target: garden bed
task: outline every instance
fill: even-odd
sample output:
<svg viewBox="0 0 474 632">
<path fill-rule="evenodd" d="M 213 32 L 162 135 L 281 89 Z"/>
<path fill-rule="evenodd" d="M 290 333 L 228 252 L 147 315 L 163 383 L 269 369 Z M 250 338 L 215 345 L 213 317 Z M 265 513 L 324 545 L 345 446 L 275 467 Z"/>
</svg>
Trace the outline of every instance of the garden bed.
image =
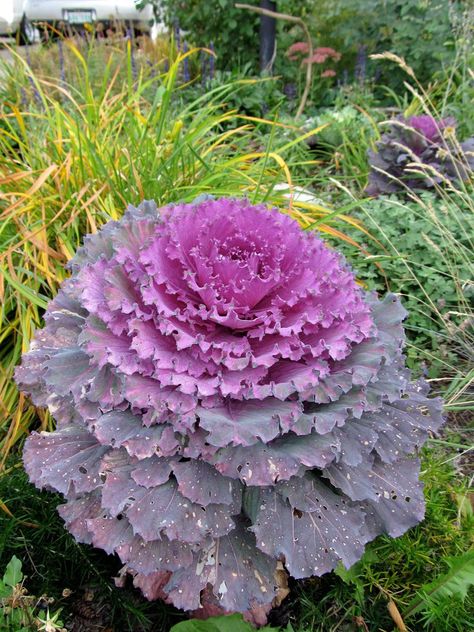
<svg viewBox="0 0 474 632">
<path fill-rule="evenodd" d="M 187 614 L 159 601 L 148 602 L 127 578 L 115 583 L 122 565 L 118 557 L 74 541 L 56 512 L 61 496 L 37 490 L 28 480 L 22 465 L 23 444 L 31 430 L 54 430 L 54 420 L 45 409 L 37 409 L 17 389 L 12 375 L 42 322 L 44 309 L 68 274 L 64 267 L 80 246 L 84 236 L 121 217 L 127 205 L 154 198 L 159 206 L 205 195 L 243 198 L 280 208 L 308 231 L 318 231 L 331 247 L 343 251 L 364 290 L 397 293 L 408 310 L 406 357 L 414 376 L 428 379 L 433 394 L 444 396 L 446 423 L 440 435 L 430 437 L 421 454 L 426 503 L 426 519 L 397 539 L 382 535 L 368 545 L 363 558 L 347 570 L 341 565 L 324 577 L 289 582 L 290 595 L 268 615 L 269 625 L 291 632 L 369 631 L 398 629 L 464 632 L 470 628 L 474 614 L 472 538 L 474 533 L 472 482 L 473 426 L 473 270 L 474 200 L 472 172 L 466 178 L 437 182 L 425 192 L 413 187 L 370 198 L 365 192 L 370 167 L 368 157 L 385 129 L 377 124 L 390 112 L 403 116 L 424 115 L 438 121 L 448 112 L 458 115 L 457 128 L 463 140 L 473 134 L 469 112 L 463 117 L 459 99 L 464 99 L 469 60 L 461 57 L 426 90 L 409 74 L 412 88 L 396 101 L 393 94 L 381 98 L 370 83 L 361 81 L 335 89 L 332 103 L 310 104 L 303 119 L 294 119 L 296 103 L 283 97 L 283 87 L 271 79 L 215 73 L 214 49 L 182 51 L 174 40 L 162 39 L 154 44 L 125 41 L 74 40 L 12 56 L 2 69 L 0 128 L 1 227 L 0 234 L 1 353 L 0 396 L 0 569 L 4 571 L 14 555 L 23 564 L 10 566 L 6 600 L 19 583 L 38 598 L 4 604 L 0 616 L 16 632 L 56 617 L 57 630 L 171 630 L 234 631 L 247 625 L 236 621 L 187 624 Z M 308 197 L 293 194 L 295 185 L 307 191 Z"/>
</svg>

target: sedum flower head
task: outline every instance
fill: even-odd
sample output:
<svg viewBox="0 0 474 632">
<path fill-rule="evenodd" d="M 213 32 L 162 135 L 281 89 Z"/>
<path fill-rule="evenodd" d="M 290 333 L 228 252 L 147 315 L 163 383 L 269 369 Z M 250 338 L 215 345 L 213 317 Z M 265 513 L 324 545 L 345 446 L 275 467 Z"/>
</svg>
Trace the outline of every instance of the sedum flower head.
<svg viewBox="0 0 474 632">
<path fill-rule="evenodd" d="M 286 215 L 239 199 L 202 200 L 158 209 L 151 201 L 129 208 L 120 222 L 110 222 L 95 235 L 88 236 L 70 265 L 72 273 L 46 311 L 45 322 L 17 370 L 16 380 L 37 406 L 47 406 L 58 423 L 53 433 L 32 433 L 23 452 L 26 470 L 35 485 L 62 492 L 66 502 L 58 508 L 69 530 L 79 540 L 118 554 L 148 599 L 162 598 L 185 610 L 242 611 L 262 619 L 278 595 L 281 567 L 297 579 L 327 573 L 341 561 L 347 568 L 361 557 L 365 543 L 384 531 L 396 537 L 423 518 L 424 504 L 415 449 L 442 423 L 439 400 L 428 400 L 424 383 L 411 384 L 402 353 L 404 310 L 393 294 L 381 300 L 362 291 L 343 258 Z"/>
</svg>

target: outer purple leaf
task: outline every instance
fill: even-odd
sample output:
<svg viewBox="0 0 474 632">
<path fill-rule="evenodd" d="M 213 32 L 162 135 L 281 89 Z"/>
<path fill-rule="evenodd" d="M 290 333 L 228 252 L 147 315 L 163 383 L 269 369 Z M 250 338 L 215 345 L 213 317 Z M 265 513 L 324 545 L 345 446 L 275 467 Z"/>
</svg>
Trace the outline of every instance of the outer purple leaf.
<svg viewBox="0 0 474 632">
<path fill-rule="evenodd" d="M 347 466 L 342 463 L 332 465 L 324 471 L 324 475 L 328 477 L 332 484 L 339 488 L 353 500 L 367 500 L 382 523 L 384 529 L 389 535 L 396 537 L 400 535 L 423 519 L 425 507 L 423 493 L 423 487 L 419 479 L 419 459 L 405 458 L 392 463 L 382 463 L 379 459 L 375 459 L 373 465 L 369 463 L 364 463 L 356 467 Z"/>
<path fill-rule="evenodd" d="M 395 295 L 389 294 L 381 301 L 368 296 L 368 303 L 372 306 L 374 322 L 377 327 L 377 337 L 365 339 L 353 348 L 351 354 L 342 360 L 333 363 L 330 374 L 322 379 L 314 389 L 312 393 L 305 393 L 305 397 L 311 402 L 326 403 L 338 400 L 354 386 L 365 386 L 370 382 L 376 381 L 383 362 L 389 364 L 398 361 L 404 341 L 402 322 L 406 316 L 406 312 Z M 399 374 L 400 385 L 405 380 L 404 374 Z"/>
<path fill-rule="evenodd" d="M 423 393 L 425 389 L 420 385 L 414 384 L 406 391 L 402 399 L 383 403 L 374 411 L 365 413 L 358 419 L 349 419 L 341 429 L 335 431 L 331 434 L 339 439 L 341 444 L 340 460 L 348 465 L 354 466 L 364 462 L 370 462 L 368 457 L 373 447 L 383 461 L 390 463 L 397 461 L 402 455 L 412 453 L 427 440 L 429 430 L 435 432 L 441 427 L 443 420 L 441 409 L 441 399 L 427 399 Z"/>
<path fill-rule="evenodd" d="M 205 507 L 211 503 L 226 504 L 236 504 L 235 495 L 240 496 L 241 485 L 232 479 L 221 475 L 216 469 L 206 462 L 191 460 L 192 461 L 176 462 L 173 467 L 173 471 L 178 483 L 178 488 L 181 494 L 192 501 Z M 240 514 L 240 505 L 236 511 Z"/>
<path fill-rule="evenodd" d="M 208 540 L 199 552 L 195 554 L 191 565 L 173 574 L 165 589 L 175 607 L 186 609 L 196 609 L 201 606 L 200 594 L 209 583 L 219 606 L 227 611 L 246 611 L 256 604 L 268 604 L 276 594 L 274 575 L 276 568 L 276 561 L 255 548 L 255 537 L 239 522 L 233 531 L 228 535 L 215 540 Z"/>
<path fill-rule="evenodd" d="M 48 325 L 42 330 L 38 331 L 32 343 L 30 352 L 23 357 L 21 366 L 17 367 L 15 375 L 17 381 L 21 388 L 30 395 L 37 406 L 48 407 L 50 411 L 60 423 L 67 423 L 79 421 L 69 389 L 61 390 L 61 384 L 58 392 L 47 385 L 45 380 L 48 364 L 56 355 L 77 347 L 77 340 L 84 322 L 85 312 L 73 297 L 68 294 L 71 290 L 71 282 L 67 281 L 56 297 L 49 305 L 49 310 L 44 317 Z"/>
<path fill-rule="evenodd" d="M 156 223 L 161 222 L 160 210 L 157 206 L 155 200 L 144 200 L 136 207 L 130 204 L 125 211 L 123 219 L 127 222 L 136 222 L 141 219 L 152 220 Z M 139 243 L 143 246 L 143 240 Z"/>
<path fill-rule="evenodd" d="M 363 423 L 367 416 L 365 414 L 360 421 L 355 419 L 349 419 L 343 428 L 337 429 L 331 434 L 339 441 L 340 449 L 338 456 L 338 460 L 348 465 L 355 466 L 370 458 L 369 456 L 379 437 L 377 430 L 370 425 Z"/>
<path fill-rule="evenodd" d="M 133 406 L 141 408 L 149 408 L 155 412 L 155 416 L 160 420 L 160 414 L 164 414 L 165 419 L 170 413 L 176 413 L 176 420 L 182 420 L 179 424 L 179 429 L 188 429 L 192 427 L 196 420 L 194 412 L 196 404 L 193 398 L 189 395 L 180 392 L 176 389 L 171 387 L 164 387 L 154 378 L 135 374 L 135 375 L 125 377 L 125 383 L 124 392 L 127 399 Z"/>
<path fill-rule="evenodd" d="M 103 408 L 118 406 L 124 401 L 123 392 L 123 377 L 115 371 L 112 366 L 106 365 L 103 368 L 95 372 L 94 378 L 87 391 L 87 400 L 99 404 Z"/>
<path fill-rule="evenodd" d="M 157 453 L 167 456 L 175 454 L 178 450 L 179 444 L 174 435 L 173 429 L 166 425 L 155 426 L 148 428 L 142 426 L 140 418 L 128 411 L 113 411 L 103 415 L 91 426 L 96 438 L 100 443 L 118 448 L 123 446 L 130 455 L 140 458 L 147 458 Z"/>
<path fill-rule="evenodd" d="M 279 480 L 286 480 L 296 475 L 302 475 L 308 467 L 324 468 L 336 458 L 337 450 L 339 443 L 337 437 L 316 435 L 298 436 L 289 434 L 268 444 L 259 443 L 248 447 L 223 448 L 210 458 L 212 462 L 221 473 L 232 478 L 239 478 L 248 485 L 264 486 L 273 484 Z"/>
<path fill-rule="evenodd" d="M 327 404 L 316 404 L 308 403 L 305 407 L 305 411 L 300 417 L 292 429 L 297 435 L 307 435 L 314 431 L 321 435 L 327 434 L 337 426 L 342 426 L 351 415 L 358 417 L 362 414 L 362 411 L 368 407 L 368 399 L 366 390 L 358 387 L 355 387 L 345 394 L 341 396 L 339 400 L 331 402 Z"/>
<path fill-rule="evenodd" d="M 137 469 L 135 464 L 130 462 L 128 455 L 121 450 L 107 455 L 102 464 L 101 475 L 104 479 L 102 495 L 102 505 L 111 515 L 120 517 L 125 514 L 132 526 L 134 533 L 141 535 L 145 541 L 160 539 L 163 533 L 171 540 L 177 539 L 187 542 L 198 542 L 210 534 L 217 537 L 226 533 L 235 527 L 231 516 L 240 513 L 240 491 L 234 482 L 229 481 L 228 486 L 232 484 L 232 493 L 225 497 L 226 503 L 206 503 L 202 505 L 193 502 L 180 493 L 177 482 L 173 479 L 168 479 L 170 466 L 160 469 L 158 478 L 150 462 L 150 470 L 155 479 L 164 481 L 156 485 L 151 485 L 149 480 L 145 481 L 146 487 L 139 484 L 141 468 Z M 187 463 L 183 463 L 182 473 L 186 474 Z M 173 467 L 179 466 L 176 462 Z"/>
<path fill-rule="evenodd" d="M 23 457 L 25 468 L 31 480 L 39 487 L 47 487 L 52 488 L 66 495 L 72 491 L 79 493 L 92 491 L 102 484 L 99 475 L 100 463 L 102 458 L 109 448 L 98 443 L 96 439 L 84 428 L 77 426 L 68 426 L 54 433 L 33 433 L 28 437 L 25 447 Z"/>
<path fill-rule="evenodd" d="M 155 456 L 140 460 L 134 467 L 131 472 L 131 476 L 134 482 L 146 488 L 153 487 L 165 483 L 168 479 L 173 468 L 173 460 L 166 458 Z"/>
<path fill-rule="evenodd" d="M 110 364 L 118 369 L 127 376 L 140 371 L 145 362 L 141 361 L 134 350 L 130 348 L 130 340 L 124 335 L 117 335 L 110 330 L 105 322 L 98 318 L 92 315 L 87 318 L 86 324 L 79 338 L 79 342 L 87 351 L 91 357 L 94 363 L 101 367 Z"/>
<path fill-rule="evenodd" d="M 310 434 L 314 428 L 318 434 L 326 434 L 332 431 L 335 426 L 342 427 L 348 419 L 352 417 L 358 419 L 367 412 L 379 410 L 384 400 L 391 402 L 398 401 L 407 387 L 407 371 L 405 371 L 401 362 L 401 357 L 394 356 L 390 363 L 382 365 L 373 380 L 364 386 L 353 386 L 348 392 L 341 395 L 338 400 L 323 404 L 307 403 L 302 414 L 292 429 L 295 433 L 303 435 Z"/>
<path fill-rule="evenodd" d="M 363 553 L 365 540 L 362 534 L 364 515 L 359 509 L 352 506 L 346 497 L 336 495 L 322 481 L 311 474 L 307 474 L 302 478 L 293 479 L 279 485 L 274 489 L 262 489 L 260 497 L 260 506 L 255 523 L 252 529 L 256 535 L 258 548 L 275 558 L 283 556 L 286 566 L 294 577 L 301 578 L 316 574 L 320 575 L 333 569 L 340 559 L 347 568 L 357 561 Z"/>
<path fill-rule="evenodd" d="M 76 421 L 80 423 L 81 419 L 76 412 L 72 395 L 62 396 L 48 390 L 44 380 L 45 368 L 45 362 L 49 357 L 48 351 L 43 348 L 32 349 L 27 355 L 23 357 L 22 364 L 16 368 L 15 375 L 15 379 L 22 390 L 30 396 L 34 404 L 39 407 L 47 407 L 55 417 L 59 425 L 68 424 Z M 46 337 L 43 331 L 42 338 Z"/>
<path fill-rule="evenodd" d="M 45 374 L 45 383 L 60 395 L 66 395 L 71 392 L 77 392 L 94 378 L 97 373 L 97 368 L 91 367 L 89 355 L 83 351 L 78 347 L 74 348 L 66 348 L 58 352 L 45 362 L 46 373 Z"/>
<path fill-rule="evenodd" d="M 78 542 L 88 544 L 92 543 L 92 537 L 88 525 L 90 519 L 94 519 L 102 513 L 100 502 L 100 497 L 99 492 L 95 491 L 75 499 L 70 499 L 64 504 L 58 506 L 58 512 L 65 522 L 66 526 Z"/>
<path fill-rule="evenodd" d="M 101 517 L 88 519 L 86 522 L 87 529 L 90 534 L 91 541 L 95 547 L 103 548 L 109 554 L 114 553 L 116 549 L 123 547 L 133 539 L 133 532 L 128 521 L 125 517 L 121 516 L 120 518 L 112 517 Z"/>
<path fill-rule="evenodd" d="M 68 268 L 74 272 L 79 271 L 85 264 L 93 263 L 99 259 L 104 257 L 104 254 L 110 257 L 113 255 L 113 248 L 111 238 L 120 226 L 119 222 L 113 221 L 109 221 L 100 231 L 94 234 L 87 235 L 84 239 L 84 243 L 82 247 L 78 249 L 74 258 L 68 262 Z"/>
<path fill-rule="evenodd" d="M 383 364 L 377 374 L 376 379 L 372 380 L 367 386 L 365 390 L 368 402 L 365 410 L 373 411 L 378 409 L 382 401 L 394 402 L 399 400 L 408 387 L 410 376 L 410 371 L 404 367 L 405 358 L 399 353 L 389 359 L 389 363 Z M 361 415 L 354 414 L 355 418 Z"/>
<path fill-rule="evenodd" d="M 204 507 L 188 500 L 179 493 L 177 485 L 172 479 L 162 485 L 142 491 L 139 487 L 130 494 L 134 500 L 129 501 L 125 512 L 135 532 L 143 537 L 147 541 L 161 538 L 163 533 L 171 540 L 178 540 L 191 543 L 201 542 L 208 534 L 216 537 L 226 534 L 234 528 L 234 522 L 231 517 L 235 510 L 230 505 L 211 504 Z"/>
<path fill-rule="evenodd" d="M 133 582 L 134 586 L 140 589 L 145 597 L 150 600 L 163 599 L 167 600 L 167 596 L 163 590 L 164 586 L 168 583 L 170 575 L 170 571 L 163 571 L 159 572 L 156 572 L 146 575 L 139 573 L 134 576 Z"/>
<path fill-rule="evenodd" d="M 135 571 L 147 575 L 152 573 L 158 568 L 165 570 L 176 570 L 188 567 L 192 563 L 193 557 L 190 545 L 177 541 L 171 542 L 164 536 L 159 540 L 146 542 L 139 536 L 134 536 L 132 539 L 117 547 L 116 551 L 122 561 Z"/>
<path fill-rule="evenodd" d="M 102 506 L 107 510 L 108 514 L 114 517 L 121 515 L 124 510 L 132 503 L 143 497 L 147 490 L 147 488 L 136 483 L 131 476 L 136 466 L 130 462 L 130 458 L 125 450 L 111 450 L 102 461 L 100 472 L 100 476 L 103 481 L 102 496 Z"/>
<path fill-rule="evenodd" d="M 45 317 L 48 331 L 55 333 L 61 332 L 64 336 L 65 331 L 79 335 L 87 315 L 87 311 L 80 302 L 75 279 L 71 278 L 65 280 L 57 294 L 49 304 Z"/>
</svg>

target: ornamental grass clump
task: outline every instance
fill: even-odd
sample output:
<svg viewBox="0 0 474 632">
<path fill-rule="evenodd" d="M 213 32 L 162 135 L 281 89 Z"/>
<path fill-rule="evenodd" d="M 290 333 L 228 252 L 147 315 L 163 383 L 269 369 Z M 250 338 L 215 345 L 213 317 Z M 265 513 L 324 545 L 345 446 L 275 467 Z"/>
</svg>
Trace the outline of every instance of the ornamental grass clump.
<svg viewBox="0 0 474 632">
<path fill-rule="evenodd" d="M 427 114 L 406 119 L 400 117 L 390 122 L 390 129 L 376 143 L 376 151 L 368 150 L 369 165 L 371 169 L 366 193 L 372 196 L 416 189 L 435 189 L 441 185 L 464 182 L 472 178 L 474 167 L 474 136 L 460 143 L 456 137 L 456 120 L 451 118 L 437 120 Z"/>
<path fill-rule="evenodd" d="M 428 399 L 424 382 L 411 383 L 402 352 L 404 309 L 394 294 L 381 299 L 362 290 L 342 257 L 284 213 L 237 199 L 202 199 L 193 204 L 179 204 L 158 209 L 152 201 L 128 209 L 122 220 L 110 222 L 88 238 L 69 265 L 72 273 L 46 311 L 44 328 L 38 332 L 15 377 L 37 406 L 48 407 L 58 423 L 54 433 L 33 433 L 27 440 L 23 458 L 27 472 L 36 486 L 59 491 L 66 499 L 58 510 L 75 539 L 118 554 L 134 582 L 149 599 L 161 598 L 187 611 L 241 611 L 261 622 L 282 589 L 282 569 L 297 579 L 327 573 L 341 561 L 348 568 L 362 556 L 365 544 L 382 532 L 397 537 L 424 518 L 424 502 L 416 450 L 442 423 L 440 399 Z"/>
</svg>

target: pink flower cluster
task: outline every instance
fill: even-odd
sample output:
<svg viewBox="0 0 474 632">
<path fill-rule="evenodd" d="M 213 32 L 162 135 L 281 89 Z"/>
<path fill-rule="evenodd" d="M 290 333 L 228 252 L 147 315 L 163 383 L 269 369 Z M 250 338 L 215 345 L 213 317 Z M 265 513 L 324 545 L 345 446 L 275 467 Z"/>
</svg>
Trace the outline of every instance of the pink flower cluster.
<svg viewBox="0 0 474 632">
<path fill-rule="evenodd" d="M 337 62 L 341 59 L 341 54 L 330 47 L 318 47 L 313 50 L 311 56 L 310 53 L 309 44 L 306 42 L 296 42 L 289 47 L 286 54 L 291 61 L 296 61 L 301 60 L 301 64 L 323 64 L 329 60 Z M 320 76 L 324 78 L 328 78 L 335 77 L 337 73 L 334 69 L 327 69 L 322 72 Z M 301 57 L 306 54 L 306 57 Z"/>
</svg>

